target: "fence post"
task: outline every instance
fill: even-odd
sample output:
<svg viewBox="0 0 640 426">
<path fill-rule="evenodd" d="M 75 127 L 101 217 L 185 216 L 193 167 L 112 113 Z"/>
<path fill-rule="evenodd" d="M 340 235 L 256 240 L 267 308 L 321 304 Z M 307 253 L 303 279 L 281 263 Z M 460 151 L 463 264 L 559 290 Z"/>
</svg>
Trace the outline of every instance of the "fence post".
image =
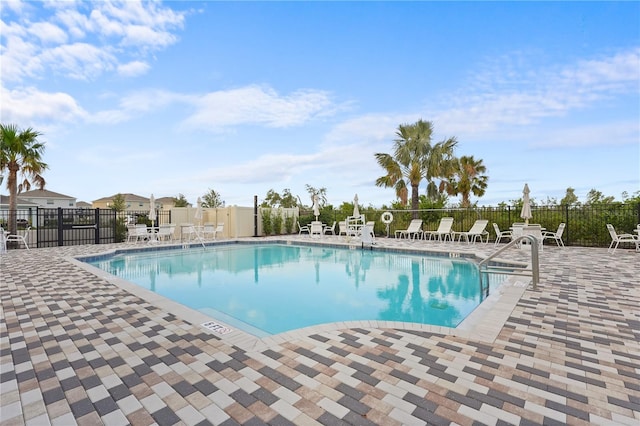
<svg viewBox="0 0 640 426">
<path fill-rule="evenodd" d="M 100 243 L 100 210 L 101 209 L 97 208 L 94 211 L 94 219 L 95 227 L 94 238 L 94 242 L 96 245 Z M 115 226 L 114 228 L 114 239 L 115 237 Z M 115 225 L 115 220 L 114 222 L 114 227 Z"/>
<path fill-rule="evenodd" d="M 566 224 L 565 229 L 565 233 L 566 235 L 564 240 L 566 245 L 570 245 L 570 233 L 569 212 L 569 206 L 570 205 L 566 204 L 564 205 L 560 205 L 565 208 L 564 209 L 565 223 Z"/>
<path fill-rule="evenodd" d="M 64 241 L 63 220 L 63 215 L 62 208 L 58 206 L 57 210 L 57 214 L 58 236 L 58 246 L 62 246 L 64 245 Z"/>
</svg>

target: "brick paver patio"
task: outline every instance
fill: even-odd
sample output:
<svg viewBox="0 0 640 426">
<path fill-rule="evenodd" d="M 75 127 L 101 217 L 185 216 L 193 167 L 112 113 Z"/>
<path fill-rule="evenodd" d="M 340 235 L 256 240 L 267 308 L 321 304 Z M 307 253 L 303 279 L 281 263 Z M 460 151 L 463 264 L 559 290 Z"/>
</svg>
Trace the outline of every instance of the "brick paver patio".
<svg viewBox="0 0 640 426">
<path fill-rule="evenodd" d="M 0 329 L 0 425 L 151 425 L 198 424 L 289 425 L 556 424 L 640 424 L 640 253 L 620 249 L 612 256 L 605 249 L 546 246 L 541 255 L 541 282 L 537 290 L 514 283 L 493 297 L 457 330 L 434 327 L 371 322 L 316 327 L 261 340 L 239 333 L 222 336 L 201 326 L 200 315 L 130 290 L 107 277 L 94 275 L 68 257 L 132 246 L 124 244 L 9 251 L 0 255 L 0 286 L 2 305 Z M 381 245 L 489 254 L 494 248 L 492 244 L 413 242 L 378 239 Z M 521 261 L 529 259 L 528 253 L 513 248 L 500 257 Z"/>
</svg>

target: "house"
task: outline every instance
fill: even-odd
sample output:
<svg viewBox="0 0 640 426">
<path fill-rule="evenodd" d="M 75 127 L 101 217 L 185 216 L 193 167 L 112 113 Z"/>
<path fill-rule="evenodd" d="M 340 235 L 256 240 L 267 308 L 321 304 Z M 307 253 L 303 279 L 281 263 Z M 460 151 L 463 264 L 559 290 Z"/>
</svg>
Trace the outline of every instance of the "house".
<svg viewBox="0 0 640 426">
<path fill-rule="evenodd" d="M 35 203 L 27 201 L 17 197 L 17 217 L 19 226 L 23 227 L 29 224 L 35 223 L 37 209 L 39 206 Z M 9 208 L 10 196 L 0 195 L 0 226 L 7 230 L 7 225 L 9 213 Z"/>
<path fill-rule="evenodd" d="M 39 207 L 46 208 L 76 208 L 76 198 L 44 189 L 43 190 L 37 189 L 19 193 L 17 196 L 18 200 L 19 200 L 35 204 Z"/>
<path fill-rule="evenodd" d="M 119 193 L 124 197 L 125 207 L 125 211 L 146 212 L 150 210 L 150 198 L 145 197 L 130 193 Z M 115 194 L 109 197 L 105 197 L 92 201 L 92 208 L 102 208 L 100 209 L 112 208 L 114 198 L 119 194 Z M 155 198 L 155 207 L 160 210 L 170 210 L 174 205 L 174 198 L 172 197 Z"/>
<path fill-rule="evenodd" d="M 125 211 L 148 211 L 150 207 L 150 199 L 145 197 L 140 196 L 135 194 L 127 193 L 119 193 L 111 196 L 105 197 L 92 201 L 92 208 L 108 209 L 112 208 L 114 200 L 116 196 L 120 195 L 124 198 L 125 206 Z"/>
</svg>

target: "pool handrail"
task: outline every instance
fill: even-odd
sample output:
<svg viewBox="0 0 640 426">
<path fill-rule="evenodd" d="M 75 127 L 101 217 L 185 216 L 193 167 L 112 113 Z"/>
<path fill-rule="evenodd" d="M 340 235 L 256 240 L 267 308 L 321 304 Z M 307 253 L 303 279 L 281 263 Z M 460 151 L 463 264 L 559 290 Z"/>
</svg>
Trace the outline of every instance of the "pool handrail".
<svg viewBox="0 0 640 426">
<path fill-rule="evenodd" d="M 539 282 L 539 253 L 538 246 L 540 241 L 532 235 L 526 234 L 515 238 L 503 247 L 488 256 L 478 263 L 478 267 L 480 272 L 480 284 L 481 292 L 483 289 L 483 283 L 482 278 L 483 274 L 494 273 L 512 275 L 522 275 L 523 270 L 532 273 L 530 274 L 524 274 L 524 276 L 531 276 L 532 278 L 533 289 L 537 291 L 537 286 Z M 488 262 L 506 250 L 520 243 L 523 240 L 529 240 L 531 247 L 531 269 L 519 269 L 516 273 L 511 266 L 511 268 L 496 266 L 489 266 Z M 488 284 L 486 290 L 488 297 Z"/>
</svg>

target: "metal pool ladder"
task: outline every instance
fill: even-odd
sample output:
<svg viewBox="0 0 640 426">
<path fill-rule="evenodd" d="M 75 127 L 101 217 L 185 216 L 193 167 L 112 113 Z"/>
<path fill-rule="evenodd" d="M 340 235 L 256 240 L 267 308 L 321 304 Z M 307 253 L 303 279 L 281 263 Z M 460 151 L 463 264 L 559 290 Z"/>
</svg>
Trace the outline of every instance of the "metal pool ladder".
<svg viewBox="0 0 640 426">
<path fill-rule="evenodd" d="M 538 248 L 539 242 L 533 235 L 523 235 L 514 239 L 501 248 L 484 259 L 478 265 L 480 274 L 480 287 L 481 293 L 486 298 L 489 294 L 489 285 L 488 274 L 491 273 L 511 275 L 517 275 L 532 276 L 533 290 L 536 290 L 539 282 L 539 252 Z M 506 250 L 520 243 L 523 240 L 528 240 L 531 246 L 531 269 L 519 269 L 515 272 L 512 266 L 489 265 L 489 261 Z M 487 276 L 486 282 L 482 277 Z"/>
</svg>

